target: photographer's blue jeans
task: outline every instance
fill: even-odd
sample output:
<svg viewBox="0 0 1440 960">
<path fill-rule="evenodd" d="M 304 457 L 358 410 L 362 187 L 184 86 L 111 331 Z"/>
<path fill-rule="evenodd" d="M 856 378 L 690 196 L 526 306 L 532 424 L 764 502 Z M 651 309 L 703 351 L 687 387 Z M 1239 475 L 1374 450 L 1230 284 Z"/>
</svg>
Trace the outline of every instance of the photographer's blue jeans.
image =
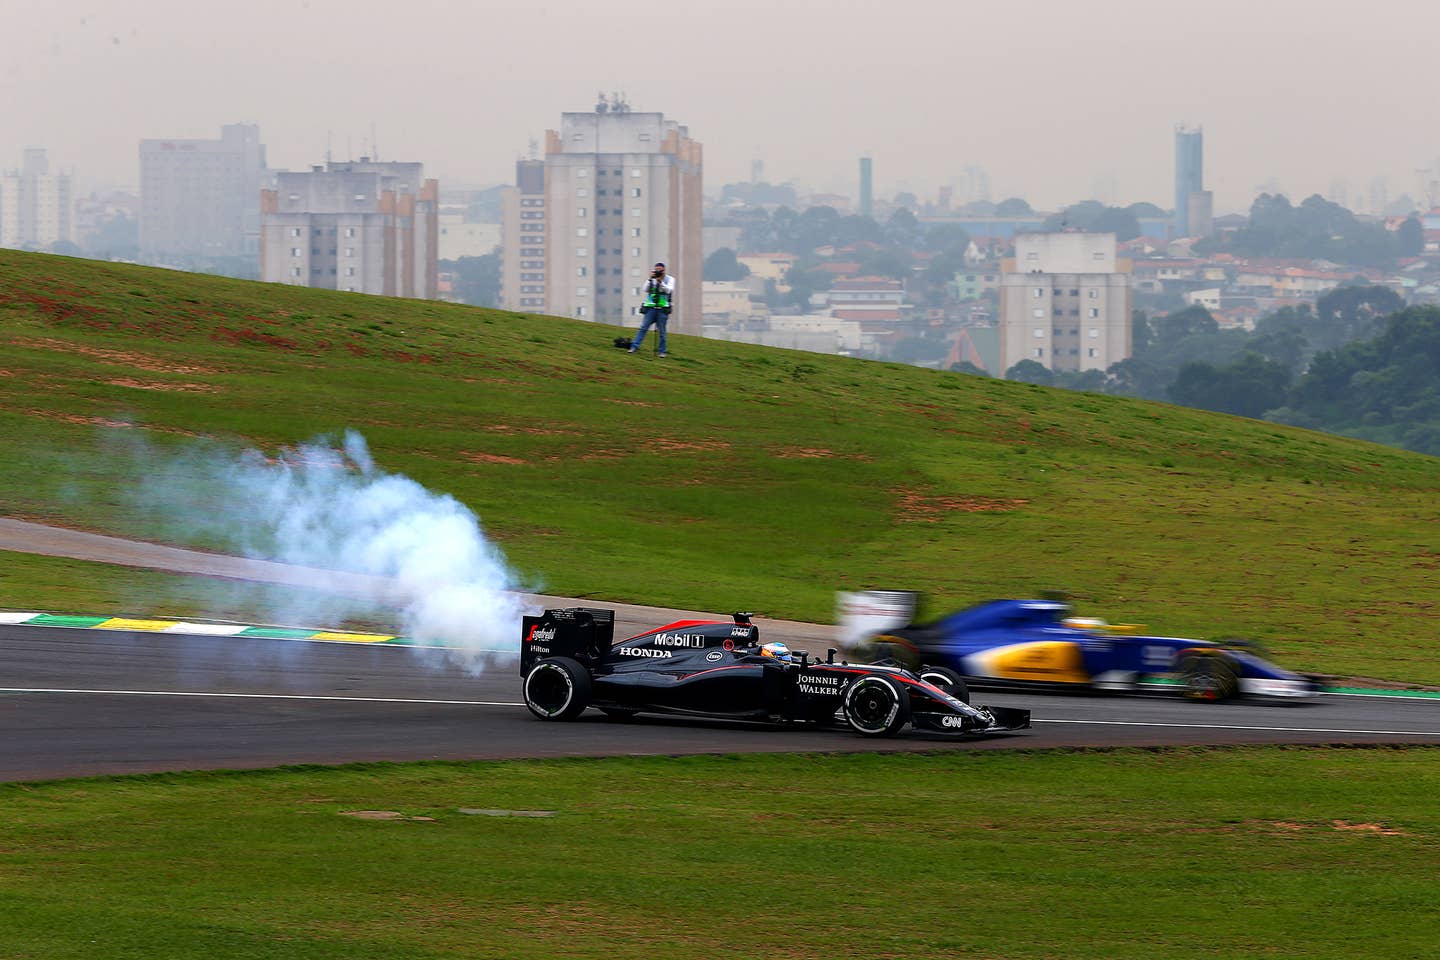
<svg viewBox="0 0 1440 960">
<path fill-rule="evenodd" d="M 638 351 L 641 346 L 648 331 L 652 325 L 656 327 L 658 339 L 657 349 L 659 353 L 663 354 L 667 352 L 667 323 L 668 317 L 662 310 L 652 308 L 644 311 L 642 323 L 632 345 L 632 350 Z"/>
</svg>

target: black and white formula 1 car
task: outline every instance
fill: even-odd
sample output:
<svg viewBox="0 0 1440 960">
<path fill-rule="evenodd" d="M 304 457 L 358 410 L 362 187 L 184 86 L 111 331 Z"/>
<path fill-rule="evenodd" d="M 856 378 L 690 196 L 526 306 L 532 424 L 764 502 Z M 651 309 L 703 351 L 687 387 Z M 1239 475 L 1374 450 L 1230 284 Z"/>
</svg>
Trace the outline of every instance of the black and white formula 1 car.
<svg viewBox="0 0 1440 960">
<path fill-rule="evenodd" d="M 758 627 L 744 614 L 735 614 L 732 621 L 677 621 L 618 642 L 613 640 L 614 618 L 612 609 L 577 608 L 553 609 L 523 620 L 520 666 L 525 704 L 541 720 L 573 720 L 592 705 L 614 719 L 626 719 L 643 712 L 822 725 L 845 723 L 862 736 L 890 737 L 909 725 L 921 730 L 958 734 L 980 734 L 1029 728 L 1029 710 L 970 706 L 963 681 L 945 669 L 910 671 L 901 668 L 836 662 L 833 648 L 825 661 L 811 661 L 807 652 L 792 653 L 781 643 L 761 643 Z"/>
</svg>

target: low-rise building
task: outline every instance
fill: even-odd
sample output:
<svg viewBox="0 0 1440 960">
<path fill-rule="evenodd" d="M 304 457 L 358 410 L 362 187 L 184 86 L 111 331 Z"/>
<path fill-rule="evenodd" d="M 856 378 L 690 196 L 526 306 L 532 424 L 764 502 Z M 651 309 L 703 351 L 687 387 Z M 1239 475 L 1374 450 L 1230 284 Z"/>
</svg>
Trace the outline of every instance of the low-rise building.
<svg viewBox="0 0 1440 960">
<path fill-rule="evenodd" d="M 704 321 L 708 323 L 715 321 L 730 322 L 748 320 L 752 314 L 749 288 L 745 283 L 726 281 L 704 281 L 702 285 L 702 309 Z"/>
</svg>

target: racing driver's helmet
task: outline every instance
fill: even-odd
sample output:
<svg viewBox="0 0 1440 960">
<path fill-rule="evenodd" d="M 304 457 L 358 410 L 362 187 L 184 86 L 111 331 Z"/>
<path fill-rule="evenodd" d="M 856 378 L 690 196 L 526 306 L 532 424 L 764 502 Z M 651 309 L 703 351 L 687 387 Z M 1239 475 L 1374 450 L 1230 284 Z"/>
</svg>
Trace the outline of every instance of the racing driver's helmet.
<svg viewBox="0 0 1440 960">
<path fill-rule="evenodd" d="M 787 645 L 780 642 L 770 642 L 762 645 L 759 652 L 761 656 L 772 658 L 778 661 L 787 663 L 792 660 L 792 656 Z"/>
</svg>

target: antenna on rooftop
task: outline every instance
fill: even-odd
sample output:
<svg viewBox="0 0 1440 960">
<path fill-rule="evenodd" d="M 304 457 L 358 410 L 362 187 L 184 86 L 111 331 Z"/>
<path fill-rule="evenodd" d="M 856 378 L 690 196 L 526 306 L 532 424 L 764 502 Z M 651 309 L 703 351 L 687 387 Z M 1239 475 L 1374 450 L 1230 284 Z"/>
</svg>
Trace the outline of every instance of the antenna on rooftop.
<svg viewBox="0 0 1440 960">
<path fill-rule="evenodd" d="M 378 145 L 376 133 L 376 123 L 372 120 L 371 124 L 370 153 L 372 159 L 378 163 L 379 159 Z"/>
</svg>

